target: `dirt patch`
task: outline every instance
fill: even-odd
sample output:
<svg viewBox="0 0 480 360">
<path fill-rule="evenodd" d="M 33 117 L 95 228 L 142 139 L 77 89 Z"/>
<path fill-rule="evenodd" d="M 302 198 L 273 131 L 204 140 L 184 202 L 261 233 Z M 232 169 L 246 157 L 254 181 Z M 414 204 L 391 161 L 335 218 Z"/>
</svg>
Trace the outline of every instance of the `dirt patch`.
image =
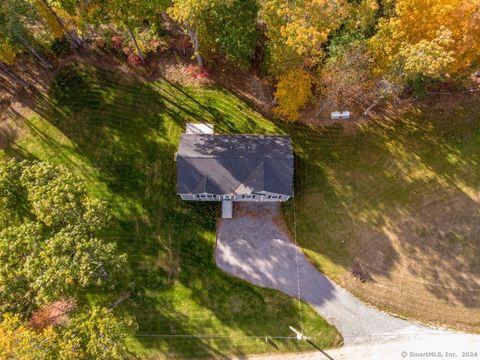
<svg viewBox="0 0 480 360">
<path fill-rule="evenodd" d="M 9 122 L 5 121 L 1 122 L 0 123 L 0 149 L 6 149 L 10 147 L 15 141 L 17 138 L 17 132 Z"/>
<path fill-rule="evenodd" d="M 266 217 L 270 218 L 272 215 L 272 210 L 269 208 L 258 206 L 259 207 L 254 206 L 254 202 L 250 203 L 246 202 L 234 202 L 234 211 L 236 216 L 244 217 L 259 218 L 266 218 Z"/>
</svg>

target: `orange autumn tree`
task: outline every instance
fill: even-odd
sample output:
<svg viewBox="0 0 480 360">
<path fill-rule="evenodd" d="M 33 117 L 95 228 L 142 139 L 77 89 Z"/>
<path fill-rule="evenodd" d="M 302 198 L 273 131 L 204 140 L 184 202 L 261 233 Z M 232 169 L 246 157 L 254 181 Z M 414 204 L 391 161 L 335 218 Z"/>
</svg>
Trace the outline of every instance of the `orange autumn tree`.
<svg viewBox="0 0 480 360">
<path fill-rule="evenodd" d="M 278 102 L 278 106 L 274 110 L 277 115 L 282 116 L 289 120 L 297 120 L 299 116 L 299 111 L 308 101 L 312 94 L 311 90 L 312 84 L 310 75 L 301 68 L 297 68 L 289 71 L 279 77 L 279 81 L 277 85 L 275 96 Z"/>
<path fill-rule="evenodd" d="M 454 75 L 459 74 L 468 69 L 474 61 L 480 59 L 480 0 L 397 0 L 394 17 L 380 20 L 377 33 L 369 41 L 370 49 L 376 60 L 376 73 L 381 74 L 396 72 L 403 72 L 406 76 L 415 75 L 434 77 L 439 77 L 446 74 Z"/>
<path fill-rule="evenodd" d="M 64 326 L 68 323 L 69 319 L 69 313 L 74 309 L 76 305 L 75 300 L 71 299 L 63 299 L 41 306 L 40 308 L 33 312 L 29 322 L 29 326 L 34 329 L 38 330 L 42 330 L 51 326 Z"/>
</svg>

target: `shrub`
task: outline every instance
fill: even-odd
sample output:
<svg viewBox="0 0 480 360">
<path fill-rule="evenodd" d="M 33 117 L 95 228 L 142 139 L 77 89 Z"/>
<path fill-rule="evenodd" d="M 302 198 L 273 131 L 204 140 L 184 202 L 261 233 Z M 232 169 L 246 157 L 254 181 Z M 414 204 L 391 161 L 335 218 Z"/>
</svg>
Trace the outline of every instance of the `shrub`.
<svg viewBox="0 0 480 360">
<path fill-rule="evenodd" d="M 122 35 L 118 34 L 113 34 L 111 37 L 111 44 L 113 49 L 119 50 L 123 48 L 124 42 L 124 38 Z"/>
<path fill-rule="evenodd" d="M 104 30 L 102 33 L 102 37 L 103 47 L 105 47 L 107 49 L 111 49 L 113 46 L 112 42 L 112 38 L 114 35 L 114 33 L 112 31 L 108 30 Z"/>
<path fill-rule="evenodd" d="M 64 56 L 70 53 L 70 45 L 68 41 L 63 38 L 61 39 L 54 39 L 52 43 L 50 45 L 50 49 L 53 54 L 58 57 L 59 56 Z"/>
<path fill-rule="evenodd" d="M 160 46 L 164 45 L 164 41 L 159 38 L 157 32 L 153 29 L 149 28 L 143 31 L 142 31 L 137 34 L 137 41 L 140 48 L 142 52 L 145 56 L 156 51 Z M 130 42 L 130 46 L 133 47 L 133 42 Z"/>
<path fill-rule="evenodd" d="M 127 60 L 129 64 L 136 66 L 139 66 L 143 64 L 143 62 L 141 58 L 136 54 L 132 53 L 131 52 L 128 56 Z"/>
<path fill-rule="evenodd" d="M 9 65 L 11 65 L 14 63 L 16 56 L 19 51 L 19 49 L 7 39 L 5 38 L 0 37 L 0 61 L 1 61 Z"/>
<path fill-rule="evenodd" d="M 196 65 L 190 65 L 187 67 L 187 71 L 189 75 L 197 79 L 205 79 L 209 77 L 208 71 L 203 67 L 200 67 Z"/>
</svg>

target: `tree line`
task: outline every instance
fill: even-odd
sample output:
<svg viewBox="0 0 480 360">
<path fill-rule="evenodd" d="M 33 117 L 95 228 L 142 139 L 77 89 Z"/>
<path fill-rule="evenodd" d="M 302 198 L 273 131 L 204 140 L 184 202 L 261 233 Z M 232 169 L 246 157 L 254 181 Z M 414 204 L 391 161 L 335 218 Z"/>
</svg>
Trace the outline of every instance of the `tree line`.
<svg viewBox="0 0 480 360">
<path fill-rule="evenodd" d="M 118 296 L 122 289 L 122 274 L 128 273 L 126 255 L 119 252 L 115 243 L 104 240 L 102 234 L 110 226 L 111 214 L 105 203 L 87 194 L 85 183 L 64 167 L 37 161 L 6 160 L 0 153 L 0 359 L 126 359 L 129 354 L 125 344 L 125 337 L 137 329 L 134 320 L 127 316 L 116 316 L 111 309 L 112 296 Z M 99 291 L 109 295 L 107 300 L 90 302 L 82 299 L 87 291 Z"/>
<path fill-rule="evenodd" d="M 399 86 L 421 89 L 427 84 L 442 81 L 455 82 L 475 70 L 480 58 L 480 0 L 248 0 L 4 0 L 0 6 L 0 68 L 5 74 L 9 69 L 4 65 L 13 64 L 20 53 L 28 53 L 48 69 L 53 67 L 47 55 L 66 45 L 81 51 L 89 38 L 95 34 L 107 34 L 106 41 L 114 47 L 124 48 L 130 63 L 141 65 L 165 38 L 162 27 L 166 16 L 176 22 L 189 40 L 198 67 L 219 58 L 243 69 L 256 66 L 278 86 L 276 97 L 276 114 L 292 120 L 298 118 L 299 111 L 313 95 L 321 95 L 327 104 L 337 108 L 356 107 L 364 109 L 380 98 L 393 95 Z"/>
</svg>

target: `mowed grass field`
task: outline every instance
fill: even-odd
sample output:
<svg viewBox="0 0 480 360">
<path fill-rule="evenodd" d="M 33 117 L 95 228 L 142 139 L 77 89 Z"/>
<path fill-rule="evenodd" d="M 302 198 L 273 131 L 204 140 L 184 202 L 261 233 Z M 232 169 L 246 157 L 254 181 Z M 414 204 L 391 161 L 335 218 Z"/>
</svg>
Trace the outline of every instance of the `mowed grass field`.
<svg viewBox="0 0 480 360">
<path fill-rule="evenodd" d="M 354 131 L 347 132 L 341 127 L 306 129 L 301 126 L 289 129 L 299 155 L 296 168 L 296 201 L 286 207 L 291 230 L 296 226 L 297 240 L 311 260 L 322 271 L 365 301 L 377 307 L 405 317 L 467 331 L 480 332 L 480 95 L 470 95 L 460 99 L 440 98 L 430 104 L 413 108 L 399 116 L 381 118 L 360 126 Z M 366 274 L 367 282 L 363 284 L 351 275 L 352 269 Z"/>
<path fill-rule="evenodd" d="M 215 204 L 183 203 L 175 194 L 175 165 L 173 158 L 185 122 L 213 122 L 218 133 L 290 134 L 296 153 L 295 198 L 284 207 L 289 226 L 307 255 L 320 270 L 370 304 L 408 318 L 468 331 L 480 332 L 480 96 L 471 95 L 445 106 L 441 103 L 415 107 L 400 115 L 373 120 L 348 131 L 341 126 L 317 127 L 268 121 L 228 92 L 214 88 L 183 88 L 167 82 L 143 83 L 97 69 L 78 65 L 60 72 L 48 98 L 37 101 L 36 116 L 16 120 L 22 124 L 17 140 L 7 150 L 22 157 L 34 157 L 65 164 L 87 179 L 92 192 L 110 203 L 115 213 L 116 225 L 109 235 L 130 257 L 129 272 L 134 293 L 119 309 L 136 316 L 141 329 L 130 340 L 131 349 L 144 356 L 198 356 L 312 349 L 309 345 L 280 337 L 291 335 L 287 326 L 303 327 L 318 347 L 338 345 L 338 333 L 306 306 L 276 292 L 258 288 L 220 273 L 214 263 L 215 222 L 219 209 Z M 350 275 L 351 269 L 365 272 L 367 281 L 364 285 Z M 266 343 L 262 335 L 277 336 Z M 102 294 L 89 294 L 89 302 Z"/>
<path fill-rule="evenodd" d="M 313 350 L 312 345 L 292 339 L 293 334 L 288 327 L 302 328 L 312 338 L 314 345 L 323 348 L 338 346 L 342 342 L 339 333 L 307 306 L 278 292 L 259 288 L 229 276 L 217 269 L 214 261 L 215 225 L 219 212 L 218 203 L 185 203 L 176 195 L 174 153 L 186 122 L 213 122 L 218 133 L 277 133 L 283 131 L 253 111 L 244 103 L 225 91 L 211 88 L 183 88 L 165 81 L 142 83 L 124 75 L 77 64 L 66 66 L 58 71 L 47 94 L 39 95 L 34 110 L 36 115 L 23 117 L 18 113 L 13 119 L 17 125 L 17 140 L 5 148 L 8 154 L 22 158 L 39 159 L 67 166 L 80 176 L 86 179 L 91 192 L 109 203 L 115 215 L 115 225 L 105 237 L 118 243 L 121 250 L 128 254 L 129 267 L 125 269 L 129 282 L 126 286 L 132 295 L 116 310 L 134 315 L 139 325 L 138 333 L 130 335 L 128 342 L 131 350 L 143 358 L 222 356 L 232 354 Z M 86 292 L 84 301 L 92 302 L 108 299 L 108 304 L 119 295 Z"/>
</svg>

